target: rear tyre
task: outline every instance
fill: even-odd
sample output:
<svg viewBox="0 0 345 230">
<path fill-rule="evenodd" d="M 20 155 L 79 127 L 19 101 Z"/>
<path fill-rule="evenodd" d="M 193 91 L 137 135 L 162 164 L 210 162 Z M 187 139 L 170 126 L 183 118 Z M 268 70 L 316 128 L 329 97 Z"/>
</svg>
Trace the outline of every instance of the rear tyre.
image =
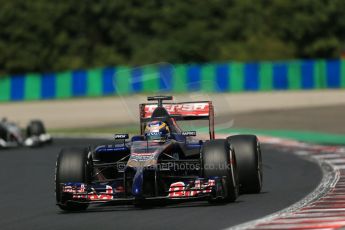
<svg viewBox="0 0 345 230">
<path fill-rule="evenodd" d="M 7 132 L 7 131 L 5 127 L 3 127 L 0 123 L 0 138 L 4 140 L 5 141 L 7 141 L 7 135 L 8 137 Z"/>
<path fill-rule="evenodd" d="M 90 183 L 91 179 L 92 165 L 91 153 L 90 155 L 88 149 L 72 148 L 70 149 L 64 149 L 59 153 L 56 164 L 55 182 L 56 184 L 55 193 L 56 191 L 56 200 L 58 205 L 62 210 L 69 211 L 79 211 L 87 209 L 88 204 L 84 203 L 74 203 L 68 202 L 68 198 L 62 196 L 61 183 L 73 182 L 82 183 Z"/>
<path fill-rule="evenodd" d="M 203 173 L 205 178 L 212 177 L 225 177 L 225 182 L 227 193 L 226 197 L 220 202 L 233 202 L 237 199 L 239 192 L 237 171 L 236 160 L 235 155 L 231 147 L 226 140 L 221 139 L 217 140 L 211 140 L 204 143 L 202 151 Z"/>
<path fill-rule="evenodd" d="M 35 136 L 39 136 L 46 133 L 44 125 L 42 121 L 40 120 L 31 120 L 27 127 L 27 137 Z"/>
<path fill-rule="evenodd" d="M 262 161 L 260 143 L 255 135 L 235 135 L 227 138 L 228 142 L 233 146 L 236 154 L 236 158 L 238 167 L 240 190 L 241 193 L 260 193 L 262 186 L 263 175 L 262 168 Z"/>
</svg>

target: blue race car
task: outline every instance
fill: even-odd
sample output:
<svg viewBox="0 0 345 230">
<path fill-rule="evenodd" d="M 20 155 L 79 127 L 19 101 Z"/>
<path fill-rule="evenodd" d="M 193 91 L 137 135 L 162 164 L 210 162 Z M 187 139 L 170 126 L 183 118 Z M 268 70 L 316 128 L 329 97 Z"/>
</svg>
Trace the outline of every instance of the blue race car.
<svg viewBox="0 0 345 230">
<path fill-rule="evenodd" d="M 262 185 L 262 165 L 260 145 L 256 135 L 237 135 L 222 139 L 215 139 L 214 126 L 214 109 L 211 101 L 206 101 L 175 103 L 166 103 L 167 100 L 173 100 L 172 96 L 147 97 L 149 101 L 157 102 L 140 104 L 140 135 L 134 136 L 128 142 L 129 134 L 115 134 L 115 141 L 107 145 L 100 145 L 94 148 L 80 148 L 62 149 L 57 158 L 55 179 L 57 204 L 62 210 L 71 211 L 85 210 L 90 204 L 97 203 L 119 204 L 128 203 L 139 205 L 150 202 L 206 200 L 210 202 L 234 202 L 240 193 L 260 193 Z M 188 120 L 208 120 L 208 140 L 195 139 L 196 131 L 182 131 L 178 123 Z"/>
</svg>

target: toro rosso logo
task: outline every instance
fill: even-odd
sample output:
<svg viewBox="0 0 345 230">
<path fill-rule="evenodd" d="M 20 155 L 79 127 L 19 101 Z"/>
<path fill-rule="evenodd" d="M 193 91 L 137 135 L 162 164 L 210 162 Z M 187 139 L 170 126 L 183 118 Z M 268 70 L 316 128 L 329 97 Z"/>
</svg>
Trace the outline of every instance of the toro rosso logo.
<svg viewBox="0 0 345 230">
<path fill-rule="evenodd" d="M 164 104 L 163 107 L 167 110 L 169 114 L 181 115 L 186 116 L 208 116 L 209 114 L 209 104 L 210 103 L 206 102 L 194 103 L 172 104 Z M 157 108 L 157 105 L 145 105 L 145 117 L 150 117 L 155 109 Z"/>
</svg>

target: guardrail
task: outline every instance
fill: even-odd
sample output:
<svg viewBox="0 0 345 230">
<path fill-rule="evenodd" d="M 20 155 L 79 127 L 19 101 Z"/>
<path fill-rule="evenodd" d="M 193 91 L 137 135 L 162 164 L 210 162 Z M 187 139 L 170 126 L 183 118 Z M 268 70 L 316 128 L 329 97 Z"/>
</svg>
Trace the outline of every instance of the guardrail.
<svg viewBox="0 0 345 230">
<path fill-rule="evenodd" d="M 42 100 L 49 99 L 57 99 L 77 97 L 90 97 L 112 95 L 119 95 L 135 93 L 145 93 L 168 92 L 178 93 L 195 91 L 210 92 L 232 92 L 286 90 L 304 90 L 334 88 L 345 88 L 345 60 L 293 60 L 291 61 L 267 62 L 250 62 L 244 63 L 240 62 L 172 65 L 164 64 L 151 65 L 133 68 L 123 66 L 52 73 L 16 75 L 0 77 L 0 101 Z"/>
</svg>

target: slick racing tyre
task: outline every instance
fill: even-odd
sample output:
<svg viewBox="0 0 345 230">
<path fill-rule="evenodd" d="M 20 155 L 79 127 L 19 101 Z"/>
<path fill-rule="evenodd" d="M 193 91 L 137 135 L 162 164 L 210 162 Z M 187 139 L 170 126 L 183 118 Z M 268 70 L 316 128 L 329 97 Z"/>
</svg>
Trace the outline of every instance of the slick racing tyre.
<svg viewBox="0 0 345 230">
<path fill-rule="evenodd" d="M 203 146 L 202 153 L 203 173 L 205 178 L 214 177 L 225 177 L 226 184 L 227 196 L 221 201 L 229 202 L 233 202 L 237 199 L 239 192 L 238 180 L 237 171 L 236 160 L 235 155 L 231 148 L 231 147 L 225 139 L 219 139 L 217 140 L 212 140 L 205 142 Z"/>
<path fill-rule="evenodd" d="M 62 210 L 69 211 L 79 211 L 87 209 L 88 204 L 84 203 L 76 203 L 68 202 L 69 198 L 63 197 L 61 189 L 61 183 L 73 182 L 84 183 L 90 183 L 92 174 L 92 162 L 91 155 L 87 149 L 75 148 L 69 149 L 63 149 L 58 156 L 56 164 L 55 182 L 56 184 L 56 200 L 58 205 Z"/>
<path fill-rule="evenodd" d="M 7 141 L 7 138 L 8 136 L 6 128 L 0 124 L 0 138 L 4 140 L 5 141 Z"/>
<path fill-rule="evenodd" d="M 236 156 L 239 177 L 240 191 L 242 193 L 260 193 L 262 186 L 263 173 L 262 170 L 262 161 L 260 145 L 259 141 L 255 135 L 235 135 L 227 138 L 228 142 L 233 146 Z"/>
<path fill-rule="evenodd" d="M 32 122 L 31 120 L 27 127 L 27 137 L 35 136 L 39 136 L 46 133 L 44 125 L 42 121 L 38 120 L 33 120 Z"/>
</svg>

